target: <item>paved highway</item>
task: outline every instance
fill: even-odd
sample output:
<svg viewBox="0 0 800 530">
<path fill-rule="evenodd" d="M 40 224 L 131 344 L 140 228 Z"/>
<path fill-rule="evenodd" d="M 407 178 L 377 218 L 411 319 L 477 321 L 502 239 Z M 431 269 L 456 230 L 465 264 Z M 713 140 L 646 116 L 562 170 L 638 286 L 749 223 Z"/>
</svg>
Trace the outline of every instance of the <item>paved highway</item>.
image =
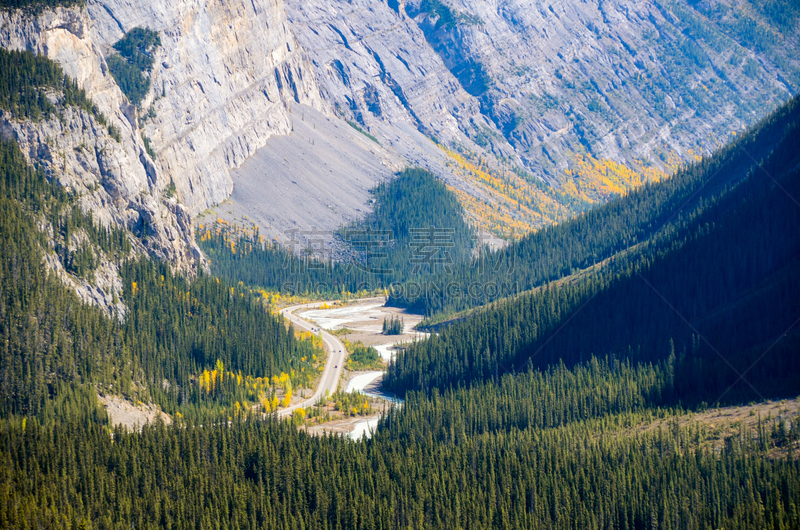
<svg viewBox="0 0 800 530">
<path fill-rule="evenodd" d="M 338 338 L 316 325 L 312 324 L 293 314 L 294 310 L 317 307 L 327 302 L 316 302 L 312 303 L 291 306 L 280 310 L 281 314 L 285 317 L 298 329 L 310 331 L 314 328 L 320 330 L 323 342 L 328 352 L 327 362 L 316 391 L 311 397 L 301 402 L 278 411 L 278 417 L 284 417 L 291 415 L 296 408 L 305 408 L 315 405 L 328 391 L 331 395 L 336 392 L 341 377 L 347 354 L 344 346 Z"/>
</svg>

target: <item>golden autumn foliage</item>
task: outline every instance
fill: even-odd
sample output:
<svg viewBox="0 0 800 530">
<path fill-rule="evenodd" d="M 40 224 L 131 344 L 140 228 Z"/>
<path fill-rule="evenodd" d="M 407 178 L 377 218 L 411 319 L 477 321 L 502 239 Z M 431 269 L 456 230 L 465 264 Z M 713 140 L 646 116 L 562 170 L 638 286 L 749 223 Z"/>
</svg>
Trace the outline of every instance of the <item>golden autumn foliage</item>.
<svg viewBox="0 0 800 530">
<path fill-rule="evenodd" d="M 235 417 L 250 410 L 248 402 L 262 405 L 264 413 L 271 413 L 276 411 L 281 407 L 286 407 L 290 406 L 295 389 L 313 381 L 317 371 L 312 368 L 324 369 L 324 363 L 319 362 L 317 356 L 313 355 L 313 364 L 307 356 L 302 357 L 299 371 L 292 370 L 288 373 L 282 373 L 271 378 L 265 377 L 255 377 L 225 370 L 223 362 L 219 359 L 212 370 L 206 369 L 195 378 L 196 383 L 203 394 L 207 396 L 221 396 L 226 395 L 230 398 L 234 396 L 236 400 L 231 409 Z"/>
<path fill-rule="evenodd" d="M 647 182 L 663 178 L 666 174 L 656 168 L 640 164 L 634 169 L 609 159 L 598 159 L 584 155 L 576 155 L 566 174 L 566 178 L 559 189 L 553 189 L 546 185 L 537 185 L 511 170 L 496 168 L 475 153 L 460 154 L 439 144 L 451 160 L 450 167 L 481 193 L 477 194 L 450 187 L 470 217 L 471 224 L 481 232 L 490 232 L 504 239 L 515 239 L 544 226 L 567 219 L 580 212 L 586 205 L 608 200 L 612 195 L 624 193 Z"/>
<path fill-rule="evenodd" d="M 567 178 L 562 186 L 562 190 L 570 196 L 592 203 L 600 201 L 607 201 L 612 195 L 620 195 L 649 181 L 657 181 L 666 176 L 662 171 L 654 167 L 647 167 L 641 163 L 635 171 L 623 164 L 607 159 L 597 159 L 590 156 L 577 154 L 574 158 L 571 168 L 565 171 Z"/>
</svg>

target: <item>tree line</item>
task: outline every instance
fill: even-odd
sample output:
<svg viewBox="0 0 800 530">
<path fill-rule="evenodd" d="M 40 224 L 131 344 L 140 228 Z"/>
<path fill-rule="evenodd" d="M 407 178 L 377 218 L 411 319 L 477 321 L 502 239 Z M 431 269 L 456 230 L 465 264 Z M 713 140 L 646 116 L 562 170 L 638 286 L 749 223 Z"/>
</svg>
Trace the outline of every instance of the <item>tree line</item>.
<svg viewBox="0 0 800 530">
<path fill-rule="evenodd" d="M 296 294 L 316 291 L 332 295 L 387 288 L 395 281 L 410 278 L 424 278 L 442 271 L 453 271 L 459 264 L 469 261 L 474 244 L 472 231 L 465 221 L 463 209 L 452 191 L 428 171 L 420 169 L 405 169 L 394 179 L 380 184 L 373 190 L 374 210 L 363 219 L 342 228 L 336 234 L 344 249 L 342 261 L 332 261 L 330 254 L 303 249 L 298 238 L 297 248 L 289 248 L 263 240 L 257 230 L 245 232 L 240 228 L 219 224 L 201 229 L 198 235 L 199 244 L 210 258 L 213 273 L 233 281 L 242 281 L 247 285 L 292 292 Z"/>
<path fill-rule="evenodd" d="M 57 117 L 63 120 L 63 110 L 67 107 L 79 108 L 91 114 L 99 124 L 106 127 L 109 133 L 116 141 L 120 141 L 119 130 L 107 122 L 106 118 L 74 80 L 67 76 L 56 62 L 30 51 L 11 51 L 0 48 L 0 107 L 10 112 L 13 117 L 20 119 L 27 119 L 35 121 Z M 51 103 L 50 95 L 56 96 L 56 103 Z"/>
<path fill-rule="evenodd" d="M 125 229 L 100 226 L 76 205 L 73 197 L 47 178 L 43 171 L 29 167 L 15 142 L 0 142 L 0 189 L 3 214 L 0 218 L 0 330 L 3 341 L 0 362 L 0 409 L 5 414 L 38 414 L 60 390 L 70 391 L 71 385 L 95 385 L 102 390 L 154 402 L 174 413 L 179 407 L 204 408 L 226 402 L 224 391 L 208 397 L 195 381 L 200 373 L 220 361 L 233 373 L 269 378 L 283 372 L 300 371 L 319 349 L 309 340 L 299 340 L 281 318 L 268 313 L 262 301 L 247 289 L 239 288 L 202 273 L 193 281 L 172 272 L 166 264 L 131 256 L 131 236 Z M 48 252 L 61 260 L 66 271 L 88 275 L 76 254 L 87 253 L 92 264 L 106 258 L 118 264 L 124 285 L 125 314 L 106 315 L 98 308 L 83 303 L 43 263 Z M 80 234 L 84 243 L 75 249 L 73 234 Z M 49 228 L 49 236 L 40 230 L 40 225 Z"/>
<path fill-rule="evenodd" d="M 411 389 L 427 391 L 463 385 L 532 367 L 544 367 L 562 360 L 570 365 L 597 356 L 615 355 L 639 362 L 657 362 L 675 351 L 684 374 L 681 391 L 683 399 L 698 403 L 725 394 L 725 399 L 750 399 L 799 393 L 797 379 L 788 375 L 800 367 L 795 354 L 799 331 L 791 326 L 799 316 L 800 210 L 792 197 L 800 196 L 800 174 L 797 169 L 800 140 L 797 120 L 783 130 L 784 136 L 766 158 L 743 179 L 689 210 L 681 227 L 671 227 L 660 236 L 612 259 L 606 266 L 581 277 L 551 283 L 532 293 L 498 303 L 442 330 L 439 335 L 404 349 L 389 368 L 383 383 L 395 393 Z M 744 377 L 740 377 L 768 347 L 771 351 Z"/>
</svg>

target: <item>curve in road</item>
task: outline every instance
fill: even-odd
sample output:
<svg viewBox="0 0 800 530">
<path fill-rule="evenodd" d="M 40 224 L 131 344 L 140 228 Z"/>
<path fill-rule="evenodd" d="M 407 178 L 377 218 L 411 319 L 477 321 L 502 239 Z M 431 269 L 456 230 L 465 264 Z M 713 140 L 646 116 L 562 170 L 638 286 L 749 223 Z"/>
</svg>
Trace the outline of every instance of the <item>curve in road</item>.
<svg viewBox="0 0 800 530">
<path fill-rule="evenodd" d="M 297 408 L 305 408 L 315 405 L 322 398 L 327 390 L 330 394 L 336 393 L 340 381 L 347 354 L 345 347 L 339 339 L 322 328 L 313 325 L 292 313 L 299 309 L 318 307 L 323 304 L 329 304 L 334 302 L 315 302 L 311 303 L 296 305 L 285 308 L 280 311 L 281 315 L 288 319 L 295 327 L 307 331 L 312 331 L 316 327 L 320 331 L 323 342 L 329 353 L 326 365 L 315 393 L 308 399 L 278 411 L 278 417 L 285 417 L 293 413 Z"/>
</svg>

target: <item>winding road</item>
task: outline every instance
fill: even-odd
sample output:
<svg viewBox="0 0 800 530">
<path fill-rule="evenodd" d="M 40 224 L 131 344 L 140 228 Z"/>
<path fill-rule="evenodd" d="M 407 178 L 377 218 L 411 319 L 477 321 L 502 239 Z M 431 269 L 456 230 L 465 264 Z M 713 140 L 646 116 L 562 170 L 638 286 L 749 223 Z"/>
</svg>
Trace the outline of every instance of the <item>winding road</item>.
<svg viewBox="0 0 800 530">
<path fill-rule="evenodd" d="M 288 417 L 296 408 L 305 408 L 315 405 L 324 395 L 327 390 L 331 395 L 337 391 L 347 355 L 346 349 L 340 340 L 317 325 L 312 324 L 293 314 L 294 310 L 317 307 L 323 304 L 333 302 L 315 302 L 311 303 L 296 305 L 285 308 L 280 311 L 281 315 L 288 319 L 298 330 L 313 331 L 314 327 L 321 332 L 323 342 L 328 351 L 328 356 L 326 365 L 315 393 L 308 399 L 278 411 L 278 417 Z"/>
</svg>

